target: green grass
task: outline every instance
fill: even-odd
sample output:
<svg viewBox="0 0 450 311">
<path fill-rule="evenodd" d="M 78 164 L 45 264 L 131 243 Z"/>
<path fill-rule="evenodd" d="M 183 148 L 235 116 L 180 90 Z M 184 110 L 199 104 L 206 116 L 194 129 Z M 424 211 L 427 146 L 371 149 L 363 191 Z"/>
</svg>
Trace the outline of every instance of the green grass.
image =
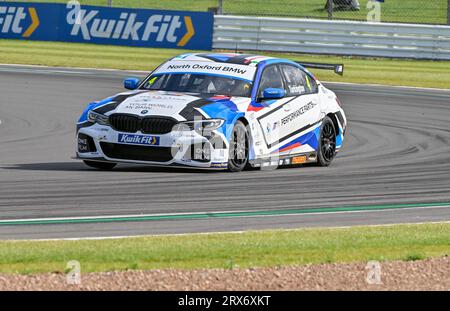
<svg viewBox="0 0 450 311">
<path fill-rule="evenodd" d="M 128 47 L 87 44 L 9 40 L 0 40 L 0 63 L 41 65 L 71 67 L 107 68 L 150 71 L 162 62 L 172 56 L 186 52 L 186 50 Z M 313 70 L 320 80 L 327 81 L 382 84 L 438 88 L 450 88 L 450 61 L 426 61 L 391 59 L 385 59 L 311 55 L 270 53 L 260 53 L 265 55 L 289 58 L 295 60 L 322 62 L 332 62 L 345 64 L 345 70 L 343 78 L 329 71 Z"/>
<path fill-rule="evenodd" d="M 425 259 L 425 256 L 422 254 L 413 253 L 409 254 L 405 257 L 402 259 L 405 261 L 414 261 L 421 260 Z"/>
<path fill-rule="evenodd" d="M 315 263 L 348 262 L 365 262 L 369 260 L 414 260 L 450 254 L 450 223 L 435 224 L 399 225 L 392 226 L 286 230 L 256 231 L 252 232 L 202 235 L 157 236 L 136 238 L 100 240 L 62 241 L 0 241 L 0 273 L 64 272 L 68 260 L 79 260 L 83 272 L 138 269 L 175 268 L 189 269 L 196 268 L 209 268 L 262 267 L 296 265 Z"/>
<path fill-rule="evenodd" d="M 327 13 L 324 9 L 325 0 L 223 0 L 224 5 L 223 9 L 226 14 L 249 15 L 286 16 L 295 17 L 327 18 Z M 447 0 L 435 0 L 429 1 L 425 4 L 423 0 L 397 0 L 395 1 L 387 1 L 381 5 L 381 21 L 446 24 L 446 10 Z M 167 0 L 161 1 L 135 0 L 113 0 L 113 6 L 120 7 L 146 8 L 180 10 L 205 11 L 209 8 L 218 6 L 218 0 L 198 0 L 194 1 L 186 0 Z M 361 9 L 360 11 L 352 12 L 335 12 L 334 17 L 338 19 L 350 19 L 365 20 L 368 12 L 366 8 L 368 0 L 359 0 Z M 80 0 L 80 4 L 105 6 L 109 2 L 106 0 Z M 65 0 L 18 0 L 29 2 L 68 2 Z"/>
</svg>

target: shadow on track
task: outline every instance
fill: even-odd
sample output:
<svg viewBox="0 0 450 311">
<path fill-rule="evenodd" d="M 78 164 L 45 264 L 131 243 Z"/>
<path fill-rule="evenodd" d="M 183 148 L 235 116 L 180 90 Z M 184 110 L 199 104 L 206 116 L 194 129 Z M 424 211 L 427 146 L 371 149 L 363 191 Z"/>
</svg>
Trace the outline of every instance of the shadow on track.
<svg viewBox="0 0 450 311">
<path fill-rule="evenodd" d="M 122 164 L 115 168 L 109 171 L 107 170 L 100 170 L 88 167 L 80 162 L 54 162 L 52 163 L 37 163 L 15 164 L 0 166 L 1 169 L 33 171 L 50 171 L 73 172 L 87 171 L 98 172 L 124 172 L 147 173 L 220 173 L 220 171 L 216 171 L 197 169 L 170 167 L 157 167 L 137 165 Z"/>
</svg>

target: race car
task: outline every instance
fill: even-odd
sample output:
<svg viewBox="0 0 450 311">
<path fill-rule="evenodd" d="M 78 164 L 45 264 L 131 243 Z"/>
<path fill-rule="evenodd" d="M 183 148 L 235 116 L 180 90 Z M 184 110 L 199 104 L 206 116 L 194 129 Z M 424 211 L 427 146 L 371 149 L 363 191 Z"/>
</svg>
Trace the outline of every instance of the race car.
<svg viewBox="0 0 450 311">
<path fill-rule="evenodd" d="M 295 62 L 290 60 L 257 55 L 218 53 L 190 53 L 177 56 L 163 63 L 141 81 L 137 78 L 129 78 L 124 81 L 124 87 L 129 90 L 97 102 L 90 103 L 79 118 L 77 125 L 77 157 L 90 167 L 107 170 L 121 162 L 159 166 L 172 166 L 237 171 L 247 168 L 258 168 L 315 163 L 320 166 L 328 166 L 342 146 L 347 125 L 347 120 L 340 101 L 334 93 L 317 80 L 307 68 L 331 69 L 339 74 L 343 74 L 343 65 Z"/>
</svg>

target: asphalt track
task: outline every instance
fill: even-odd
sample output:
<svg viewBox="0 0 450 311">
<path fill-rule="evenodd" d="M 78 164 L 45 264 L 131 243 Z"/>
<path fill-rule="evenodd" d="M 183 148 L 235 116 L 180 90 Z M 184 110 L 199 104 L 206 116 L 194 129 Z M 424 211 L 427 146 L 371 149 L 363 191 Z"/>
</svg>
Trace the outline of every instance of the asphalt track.
<svg viewBox="0 0 450 311">
<path fill-rule="evenodd" d="M 111 172 L 96 171 L 71 158 L 75 151 L 75 121 L 87 103 L 120 92 L 122 79 L 131 73 L 112 71 L 100 71 L 10 66 L 0 66 L 0 239 L 69 238 L 139 235 L 146 234 L 230 231 L 269 228 L 286 228 L 420 222 L 450 221 L 450 91 L 344 84 L 329 84 L 343 102 L 349 121 L 349 129 L 343 149 L 330 168 L 320 168 L 311 166 L 267 171 L 250 171 L 239 173 L 227 173 L 121 165 Z"/>
</svg>

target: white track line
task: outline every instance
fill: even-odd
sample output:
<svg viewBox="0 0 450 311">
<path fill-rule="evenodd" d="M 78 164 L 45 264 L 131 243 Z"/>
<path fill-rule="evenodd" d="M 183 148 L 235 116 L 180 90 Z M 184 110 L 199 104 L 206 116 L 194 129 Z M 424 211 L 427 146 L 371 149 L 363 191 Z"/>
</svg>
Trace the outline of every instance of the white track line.
<svg viewBox="0 0 450 311">
<path fill-rule="evenodd" d="M 132 70 L 128 70 L 109 68 L 100 68 L 78 67 L 66 67 L 37 65 L 15 64 L 10 64 L 0 63 L 0 67 L 10 67 L 14 70 L 14 67 L 26 69 L 33 69 L 56 70 L 63 70 L 68 73 L 72 72 L 76 72 L 76 70 L 83 70 L 95 72 L 97 71 L 100 72 L 117 72 L 130 73 L 147 74 L 151 71 Z"/>
<path fill-rule="evenodd" d="M 357 227 L 389 227 L 403 225 L 415 225 L 438 224 L 450 224 L 450 221 L 434 221 L 430 222 L 413 222 L 403 223 L 381 224 L 364 225 L 346 226 L 320 227 L 308 227 L 285 229 L 277 229 L 275 228 L 269 229 L 230 231 L 206 232 L 184 233 L 158 234 L 137 235 L 123 236 L 92 237 L 72 238 L 63 238 L 41 239 L 22 239 L 16 240 L 12 239 L 3 241 L 13 242 L 36 241 L 36 242 L 53 241 L 72 241 L 95 240 L 127 239 L 134 238 L 167 237 L 207 235 L 234 234 L 242 234 L 248 232 L 277 231 L 284 232 L 288 232 L 304 230 L 308 230 L 335 229 L 347 229 Z"/>
<path fill-rule="evenodd" d="M 385 85 L 381 84 L 361 83 L 344 82 L 328 81 L 321 81 L 322 83 L 327 84 L 348 85 L 353 86 L 351 85 L 358 86 L 383 87 L 384 88 L 386 87 L 400 89 L 407 89 L 424 90 L 442 92 L 448 92 L 450 96 L 450 89 L 433 88 L 406 86 Z"/>
</svg>

